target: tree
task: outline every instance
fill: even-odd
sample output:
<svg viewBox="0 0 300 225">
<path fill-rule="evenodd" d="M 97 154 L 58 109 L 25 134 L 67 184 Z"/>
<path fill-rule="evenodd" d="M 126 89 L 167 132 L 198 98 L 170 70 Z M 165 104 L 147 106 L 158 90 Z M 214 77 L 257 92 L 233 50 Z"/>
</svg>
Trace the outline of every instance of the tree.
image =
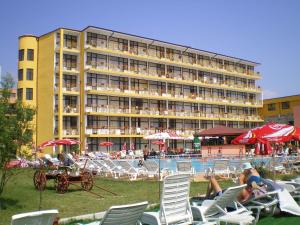
<svg viewBox="0 0 300 225">
<path fill-rule="evenodd" d="M 8 74 L 2 78 L 0 93 L 0 198 L 4 190 L 4 188 L 7 183 L 9 179 L 13 174 L 13 170 L 8 169 L 7 164 L 13 159 L 15 159 L 22 146 L 32 146 L 32 131 L 30 122 L 31 122 L 35 113 L 34 109 L 31 108 L 23 104 L 19 101 L 12 103 L 10 101 L 11 91 L 14 86 L 14 81 L 11 75 Z"/>
</svg>

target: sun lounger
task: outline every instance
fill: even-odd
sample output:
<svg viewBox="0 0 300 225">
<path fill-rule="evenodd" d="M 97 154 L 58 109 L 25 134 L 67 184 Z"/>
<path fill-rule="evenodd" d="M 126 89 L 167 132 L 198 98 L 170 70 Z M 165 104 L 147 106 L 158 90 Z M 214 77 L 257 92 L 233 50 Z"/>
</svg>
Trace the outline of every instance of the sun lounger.
<svg viewBox="0 0 300 225">
<path fill-rule="evenodd" d="M 145 170 L 141 168 L 136 168 L 130 164 L 127 160 L 118 160 L 117 162 L 119 165 L 128 176 L 130 180 L 136 180 L 138 176 L 145 176 L 146 174 L 146 170 Z"/>
<path fill-rule="evenodd" d="M 95 222 L 84 225 L 141 225 L 140 219 L 144 211 L 148 205 L 148 202 L 140 202 L 142 203 L 138 203 L 127 205 L 113 206 L 108 209 L 105 214 L 103 218 L 100 222 Z"/>
<path fill-rule="evenodd" d="M 115 178 L 119 178 L 123 176 L 127 176 L 126 172 L 122 169 L 122 167 L 118 165 L 110 159 L 103 159 L 103 161 L 106 167 L 110 172 L 113 176 Z"/>
<path fill-rule="evenodd" d="M 195 171 L 192 165 L 192 162 L 190 161 L 178 161 L 176 162 L 177 172 L 179 174 L 187 174 L 194 175 L 195 173 Z"/>
<path fill-rule="evenodd" d="M 147 172 L 147 176 L 150 178 L 154 177 L 158 177 L 159 176 L 159 167 L 158 163 L 154 160 L 149 159 L 143 162 L 143 166 L 146 170 Z M 170 170 L 167 168 L 162 168 L 160 172 L 161 173 L 160 176 L 161 180 L 166 176 L 172 174 Z"/>
<path fill-rule="evenodd" d="M 211 174 L 222 176 L 228 177 L 229 178 L 231 174 L 235 174 L 235 168 L 231 169 L 229 164 L 229 160 L 225 159 L 217 159 L 219 160 L 214 160 L 214 164 L 213 167 L 210 167 L 206 170 L 205 171 L 206 176 L 213 175 Z"/>
<path fill-rule="evenodd" d="M 145 212 L 143 215 L 141 220 L 143 224 L 156 225 L 167 225 L 172 224 L 183 225 L 192 224 L 193 219 L 191 209 L 189 202 L 190 180 L 189 175 L 185 174 L 179 174 L 175 175 L 170 175 L 164 178 L 163 185 L 160 202 L 160 210 L 157 212 Z"/>
<path fill-rule="evenodd" d="M 207 200 L 203 201 L 201 205 L 197 206 L 192 206 L 192 211 L 194 220 L 200 220 L 205 222 L 210 221 L 215 221 L 219 224 L 221 222 L 236 224 L 248 224 L 252 223 L 255 219 L 252 215 L 252 212 L 247 210 L 245 207 L 238 203 L 236 199 L 241 190 L 247 186 L 245 185 L 239 185 L 241 186 L 232 187 L 228 188 L 222 195 L 218 197 L 214 200 Z M 233 210 L 229 212 L 227 209 L 229 207 Z"/>
<path fill-rule="evenodd" d="M 58 210 L 46 210 L 44 211 L 40 211 L 25 213 L 19 214 L 12 216 L 12 220 L 11 225 L 53 225 L 53 223 L 58 214 Z"/>
</svg>

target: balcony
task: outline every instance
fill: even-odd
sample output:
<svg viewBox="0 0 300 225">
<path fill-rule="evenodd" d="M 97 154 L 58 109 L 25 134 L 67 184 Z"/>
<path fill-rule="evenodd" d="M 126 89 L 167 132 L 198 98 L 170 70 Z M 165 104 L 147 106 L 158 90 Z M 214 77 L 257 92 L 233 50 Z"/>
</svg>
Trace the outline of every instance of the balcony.
<svg viewBox="0 0 300 225">
<path fill-rule="evenodd" d="M 151 89 L 149 90 L 145 89 L 141 89 L 129 90 L 128 87 L 122 88 L 118 86 L 112 86 L 114 85 L 108 86 L 104 85 L 98 86 L 90 84 L 86 86 L 85 90 L 90 91 L 95 91 L 106 92 L 102 94 L 107 94 L 107 91 L 122 93 L 126 96 L 137 95 L 140 97 L 151 98 L 156 99 L 177 101 L 198 102 L 209 103 L 223 105 L 221 104 L 232 105 L 237 105 L 258 106 L 262 106 L 262 101 L 258 100 L 244 99 L 225 97 L 220 97 L 207 95 L 203 95 L 194 93 L 186 93 L 170 91 L 171 92 L 163 92 L 157 89 Z"/>
<path fill-rule="evenodd" d="M 76 84 L 69 86 L 65 86 L 62 88 L 64 92 L 79 92 L 79 88 L 80 87 L 76 86 Z"/>
<path fill-rule="evenodd" d="M 166 61 L 172 65 L 176 64 L 178 66 L 188 67 L 194 69 L 203 69 L 207 71 L 214 71 L 212 72 L 218 71 L 221 73 L 225 73 L 231 75 L 239 75 L 248 77 L 250 76 L 254 78 L 260 78 L 260 73 L 253 70 L 249 70 L 244 68 L 235 67 L 234 65 L 224 65 L 217 62 L 206 60 L 200 59 L 196 60 L 196 58 L 187 56 L 174 54 L 175 55 L 168 55 L 164 58 L 164 52 L 156 51 L 152 49 L 148 49 L 141 47 L 131 47 L 128 52 L 128 48 L 110 44 L 107 49 L 105 41 L 101 44 L 95 41 L 91 43 L 87 43 L 87 47 L 91 47 L 96 48 L 101 51 L 101 50 L 106 52 L 110 51 L 115 52 L 119 56 L 123 56 L 128 57 L 131 55 L 137 56 L 137 59 L 145 60 L 149 60 L 155 63 L 160 63 L 161 60 Z"/>
<path fill-rule="evenodd" d="M 71 113 L 69 114 L 75 113 L 79 113 L 79 108 L 77 106 L 73 106 L 65 105 L 64 106 L 63 112 L 66 113 Z"/>
<path fill-rule="evenodd" d="M 79 129 L 77 128 L 64 128 L 63 131 L 63 136 L 75 136 L 79 135 Z"/>
<path fill-rule="evenodd" d="M 106 62 L 91 62 L 91 64 L 87 64 L 87 69 L 91 69 L 111 71 L 112 73 L 119 72 L 126 72 L 126 76 L 132 74 L 133 77 L 136 77 L 138 73 L 138 75 L 155 77 L 155 79 L 159 78 L 163 81 L 173 82 L 176 81 L 175 83 L 181 83 L 187 85 L 200 85 L 206 87 L 215 88 L 219 87 L 224 89 L 235 90 L 246 92 L 261 92 L 260 88 L 253 85 L 242 84 L 238 84 L 234 82 L 230 82 L 222 80 L 218 80 L 217 78 L 211 77 L 205 77 L 197 79 L 195 74 L 187 73 L 182 73 L 184 74 L 179 73 L 171 72 L 164 73 L 164 70 L 159 70 L 155 68 L 150 67 L 148 71 L 145 67 L 135 68 L 130 68 L 130 71 L 128 71 L 127 65 L 119 65 L 111 64 L 107 65 Z"/>
<path fill-rule="evenodd" d="M 102 113 L 109 114 L 107 113 L 116 114 L 130 114 L 131 117 L 145 117 L 168 118 L 176 118 L 181 117 L 184 119 L 198 119 L 200 118 L 205 119 L 216 120 L 220 119 L 225 120 L 229 119 L 230 120 L 241 120 L 239 121 L 245 120 L 250 121 L 255 120 L 262 120 L 262 118 L 258 115 L 235 114 L 231 113 L 214 113 L 202 111 L 195 110 L 195 111 L 182 110 L 170 109 L 169 110 L 165 109 L 150 107 L 151 108 L 145 107 L 141 109 L 134 107 L 130 108 L 132 109 L 126 108 L 120 108 L 116 106 L 100 105 L 102 106 L 90 106 L 86 105 L 86 113 Z"/>
</svg>

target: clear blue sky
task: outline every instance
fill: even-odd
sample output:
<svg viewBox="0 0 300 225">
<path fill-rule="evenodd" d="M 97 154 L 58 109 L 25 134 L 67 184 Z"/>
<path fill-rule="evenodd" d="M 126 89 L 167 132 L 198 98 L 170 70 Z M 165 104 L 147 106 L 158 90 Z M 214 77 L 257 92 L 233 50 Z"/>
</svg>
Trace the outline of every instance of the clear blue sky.
<svg viewBox="0 0 300 225">
<path fill-rule="evenodd" d="M 286 95 L 300 94 L 300 1 L 296 0 L 205 0 L 151 0 L 147 1 L 139 0 L 98 0 L 83 1 L 67 0 L 35 1 L 31 0 L 21 1 L 12 0 L 6 1 L 0 2 L 0 26 L 1 30 L 0 53 L 0 64 L 3 70 L 16 74 L 17 68 L 17 58 L 18 36 L 25 34 L 41 35 L 59 27 L 65 27 L 77 29 L 82 29 L 89 25 L 92 25 L 115 30 L 190 46 L 255 61 L 263 64 L 257 68 L 263 75 L 263 79 L 259 83 L 265 90 L 264 97 L 274 97 Z"/>
</svg>

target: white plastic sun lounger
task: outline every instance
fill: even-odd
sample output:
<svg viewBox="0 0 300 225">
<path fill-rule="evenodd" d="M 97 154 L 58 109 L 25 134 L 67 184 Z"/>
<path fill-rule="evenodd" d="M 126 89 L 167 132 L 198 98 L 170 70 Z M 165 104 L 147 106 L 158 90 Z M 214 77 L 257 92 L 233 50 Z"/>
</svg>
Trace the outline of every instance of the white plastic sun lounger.
<svg viewBox="0 0 300 225">
<path fill-rule="evenodd" d="M 187 174 L 194 175 L 195 173 L 195 171 L 192 165 L 192 162 L 190 161 L 178 161 L 176 162 L 177 172 L 179 174 Z"/>
<path fill-rule="evenodd" d="M 148 177 L 157 177 L 159 174 L 159 165 L 153 160 L 147 160 L 143 162 L 143 167 L 146 169 Z"/>
<path fill-rule="evenodd" d="M 241 185 L 239 186 L 231 187 L 226 190 L 222 195 L 214 200 L 204 200 L 200 206 L 192 206 L 192 211 L 194 220 L 201 220 L 205 222 L 210 221 L 214 221 L 218 223 L 222 222 L 236 224 L 248 224 L 252 223 L 255 219 L 251 214 L 253 213 L 247 209 L 239 203 L 238 203 L 236 199 L 241 190 L 247 186 L 245 185 Z M 234 209 L 230 212 L 227 211 L 228 206 Z"/>
<path fill-rule="evenodd" d="M 160 206 L 160 212 L 145 212 L 141 219 L 143 224 L 156 225 L 168 225 L 172 224 L 183 225 L 192 224 L 193 219 L 191 209 L 189 202 L 190 180 L 189 175 L 185 174 L 179 174 L 175 175 L 170 175 L 165 177 L 163 183 L 163 188 L 161 193 Z"/>
<path fill-rule="evenodd" d="M 44 211 L 40 211 L 25 213 L 19 214 L 12 216 L 12 220 L 11 225 L 53 225 L 53 223 L 58 214 L 58 210 L 46 210 Z"/>
<path fill-rule="evenodd" d="M 213 175 L 211 174 L 218 175 L 223 175 L 229 178 L 230 176 L 230 174 L 235 174 L 235 169 L 231 170 L 230 169 L 229 160 L 225 159 L 216 159 L 218 160 L 214 160 L 214 164 L 213 167 L 210 167 L 206 170 L 205 171 L 206 176 Z"/>
<path fill-rule="evenodd" d="M 125 172 L 128 176 L 130 180 L 136 180 L 137 178 L 137 177 L 141 176 L 145 176 L 146 174 L 146 170 L 145 170 L 141 168 L 136 168 L 130 164 L 127 160 L 118 160 L 117 162 Z"/>
<path fill-rule="evenodd" d="M 108 209 L 105 214 L 103 218 L 100 222 L 94 222 L 84 225 L 141 225 L 140 219 L 144 211 L 148 205 L 148 202 L 142 202 L 140 203 L 133 204 L 127 205 L 113 206 Z"/>
<path fill-rule="evenodd" d="M 103 159 L 103 161 L 106 167 L 107 168 L 109 169 L 114 178 L 119 178 L 123 176 L 127 176 L 126 171 L 123 170 L 121 166 L 118 165 L 110 159 Z"/>
</svg>

